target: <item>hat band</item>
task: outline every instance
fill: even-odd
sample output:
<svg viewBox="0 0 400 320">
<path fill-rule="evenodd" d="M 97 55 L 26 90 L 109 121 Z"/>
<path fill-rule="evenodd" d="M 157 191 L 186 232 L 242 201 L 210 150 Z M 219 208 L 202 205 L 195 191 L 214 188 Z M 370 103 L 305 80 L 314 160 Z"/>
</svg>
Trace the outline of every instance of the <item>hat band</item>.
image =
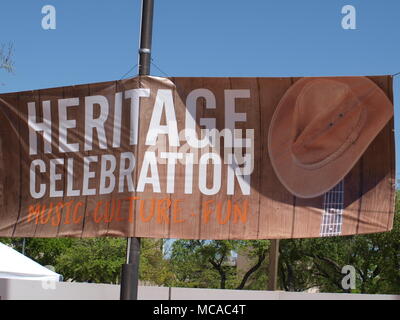
<svg viewBox="0 0 400 320">
<path fill-rule="evenodd" d="M 364 108 L 361 113 L 357 124 L 351 134 L 347 138 L 346 140 L 338 149 L 323 160 L 316 163 L 309 164 L 305 164 L 301 162 L 295 157 L 293 153 L 292 154 L 293 160 L 296 165 L 303 168 L 310 170 L 314 170 L 323 167 L 340 156 L 345 150 L 357 140 L 364 125 L 366 121 L 367 117 L 367 110 Z"/>
</svg>

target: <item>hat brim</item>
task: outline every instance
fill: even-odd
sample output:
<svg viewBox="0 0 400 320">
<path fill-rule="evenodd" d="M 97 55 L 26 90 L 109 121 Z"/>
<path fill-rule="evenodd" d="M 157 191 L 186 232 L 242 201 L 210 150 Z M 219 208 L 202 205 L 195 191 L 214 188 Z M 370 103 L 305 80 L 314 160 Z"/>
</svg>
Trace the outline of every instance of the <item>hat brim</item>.
<svg viewBox="0 0 400 320">
<path fill-rule="evenodd" d="M 356 96 L 361 98 L 367 117 L 363 128 L 357 140 L 352 144 L 339 156 L 322 167 L 315 169 L 306 168 L 297 164 L 291 151 L 292 141 L 293 116 L 297 98 L 305 85 L 318 78 L 303 78 L 297 81 L 285 94 L 278 105 L 270 124 L 268 142 L 268 150 L 271 162 L 277 176 L 283 185 L 294 195 L 301 198 L 315 198 L 329 191 L 345 177 L 354 166 L 375 138 L 393 116 L 393 104 L 382 90 L 372 81 L 365 77 L 336 77 L 331 79 L 347 84 Z"/>
</svg>

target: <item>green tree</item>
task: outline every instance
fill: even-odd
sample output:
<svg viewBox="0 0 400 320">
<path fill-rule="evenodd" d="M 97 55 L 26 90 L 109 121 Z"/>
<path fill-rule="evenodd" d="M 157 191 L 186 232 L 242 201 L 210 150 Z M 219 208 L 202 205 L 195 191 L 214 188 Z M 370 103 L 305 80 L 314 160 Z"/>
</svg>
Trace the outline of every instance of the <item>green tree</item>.
<svg viewBox="0 0 400 320">
<path fill-rule="evenodd" d="M 244 289 L 254 275 L 264 263 L 269 244 L 269 241 L 241 241 L 225 240 L 221 241 L 189 240 L 178 240 L 173 243 L 170 261 L 172 270 L 175 276 L 174 285 L 182 287 L 213 288 L 221 288 Z M 241 274 L 239 274 L 235 264 L 231 261 L 233 255 L 238 252 L 246 253 L 251 262 L 250 267 Z"/>
<path fill-rule="evenodd" d="M 126 239 L 122 238 L 104 238 L 82 239 L 58 238 L 60 239 L 26 239 L 25 254 L 42 265 L 51 265 L 55 267 L 56 272 L 62 274 L 65 280 L 81 282 L 106 283 L 119 283 L 120 279 L 121 265 L 125 263 L 126 255 Z M 156 285 L 167 285 L 172 281 L 173 276 L 169 268 L 169 263 L 165 258 L 162 249 L 163 240 L 149 239 L 142 239 L 140 263 L 140 280 Z M 7 238 L 0 241 L 11 246 L 21 253 L 23 239 L 18 238 L 14 239 Z"/>
<path fill-rule="evenodd" d="M 65 249 L 56 259 L 55 267 L 56 271 L 63 275 L 66 280 L 70 280 L 80 282 L 107 283 L 119 283 L 121 267 L 125 260 L 126 243 L 121 239 L 109 238 L 97 238 L 95 239 L 89 239 L 75 240 L 72 246 Z"/>
<path fill-rule="evenodd" d="M 174 276 L 170 268 L 169 262 L 166 258 L 163 252 L 164 242 L 160 239 L 142 239 L 141 250 L 140 262 L 140 266 L 139 270 L 140 278 L 143 282 L 155 285 L 164 286 L 171 286 L 173 282 L 173 278 Z"/>
<path fill-rule="evenodd" d="M 85 282 L 108 283 L 120 284 L 120 278 L 121 266 L 126 260 L 126 239 L 120 238 L 98 238 L 94 239 L 89 239 L 75 240 L 74 244 L 65 250 L 57 257 L 55 267 L 66 279 L 70 279 L 74 281 Z M 144 282 L 156 285 L 166 285 L 172 276 L 169 271 L 167 262 L 164 257 L 162 249 L 162 240 L 150 239 L 142 239 L 141 246 L 139 277 Z"/>
<path fill-rule="evenodd" d="M 400 197 L 398 196 L 396 202 L 396 211 L 393 230 L 390 232 L 358 236 L 316 239 L 287 240 L 281 241 L 279 267 L 279 280 L 281 289 L 288 291 L 303 291 L 313 287 L 318 287 L 321 292 L 346 292 L 342 287 L 341 282 L 344 276 L 341 272 L 344 265 L 352 265 L 356 271 L 356 289 L 351 292 L 357 293 L 382 294 L 400 294 Z"/>
<path fill-rule="evenodd" d="M 27 238 L 25 240 L 25 254 L 33 259 L 39 263 L 43 265 L 50 265 L 55 266 L 57 258 L 66 250 L 72 246 L 76 240 L 66 238 L 66 239 L 61 238 L 55 239 L 28 238 Z M 1 242 L 11 245 L 15 249 L 20 252 L 22 252 L 23 242 L 23 238 L 17 238 L 15 239 L 0 239 Z"/>
</svg>

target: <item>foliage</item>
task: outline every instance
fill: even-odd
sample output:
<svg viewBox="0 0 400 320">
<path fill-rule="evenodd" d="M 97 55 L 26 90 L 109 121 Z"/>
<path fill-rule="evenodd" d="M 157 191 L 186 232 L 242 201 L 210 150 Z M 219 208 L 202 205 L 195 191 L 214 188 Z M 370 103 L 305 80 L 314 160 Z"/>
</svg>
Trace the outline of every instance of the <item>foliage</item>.
<svg viewBox="0 0 400 320">
<path fill-rule="evenodd" d="M 400 294 L 400 209 L 398 196 L 396 203 L 396 212 L 393 231 L 385 233 L 336 238 L 288 240 L 281 241 L 279 268 L 279 278 L 281 289 L 288 291 L 303 291 L 313 287 L 318 287 L 321 292 L 344 292 L 341 283 L 344 276 L 341 272 L 343 267 L 347 265 L 353 266 L 356 271 L 356 288 L 352 293 L 387 294 Z"/>
<path fill-rule="evenodd" d="M 65 277 L 74 281 L 83 282 L 110 283 L 118 283 L 121 265 L 124 263 L 124 252 L 126 245 L 119 239 L 105 238 L 99 239 L 84 239 L 76 242 L 70 247 L 65 250 L 61 255 L 56 258 L 56 271 L 61 273 Z"/>
<path fill-rule="evenodd" d="M 240 241 L 226 240 L 222 241 L 186 240 L 178 240 L 174 242 L 170 259 L 171 267 L 175 276 L 174 285 L 184 287 L 215 288 L 230 288 L 243 289 L 254 274 L 261 266 L 265 260 L 266 255 L 269 243 L 268 241 Z M 239 274 L 235 264 L 229 263 L 232 256 L 235 252 L 245 253 L 253 263 L 249 269 L 244 272 L 244 274 Z"/>
<path fill-rule="evenodd" d="M 140 280 L 146 283 L 162 286 L 168 286 L 172 284 L 173 278 L 173 274 L 170 268 L 168 260 L 165 257 L 163 251 L 164 241 L 160 239 L 142 239 L 141 253 L 140 262 L 140 267 L 139 271 L 140 275 Z"/>
<path fill-rule="evenodd" d="M 120 283 L 121 264 L 125 263 L 126 255 L 126 239 L 118 238 L 74 239 L 64 238 L 66 239 L 26 239 L 26 246 L 25 251 L 26 255 L 43 265 L 51 265 L 55 267 L 56 272 L 62 274 L 65 280 L 82 282 L 105 283 Z M 162 251 L 162 240 L 142 239 L 142 244 L 140 266 L 140 279 L 145 282 L 159 285 L 168 284 L 172 276 L 168 269 L 168 263 L 164 258 Z M 10 245 L 19 251 L 22 251 L 22 239 L 0 239 L 0 242 Z"/>
<path fill-rule="evenodd" d="M 7 71 L 8 72 L 12 72 L 14 67 L 14 63 L 12 58 L 14 49 L 12 43 L 11 43 L 6 46 L 4 44 L 0 46 L 0 69 L 3 69 Z"/>
</svg>

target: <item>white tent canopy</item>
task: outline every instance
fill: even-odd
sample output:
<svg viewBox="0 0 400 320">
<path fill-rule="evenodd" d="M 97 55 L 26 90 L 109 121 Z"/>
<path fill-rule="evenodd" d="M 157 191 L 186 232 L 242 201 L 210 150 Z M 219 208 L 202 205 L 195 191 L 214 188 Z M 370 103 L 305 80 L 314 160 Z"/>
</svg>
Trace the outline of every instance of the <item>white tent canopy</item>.
<svg viewBox="0 0 400 320">
<path fill-rule="evenodd" d="M 29 280 L 52 281 L 60 281 L 60 275 L 46 268 L 15 250 L 10 247 L 0 243 L 0 279 L 10 279 Z"/>
</svg>

